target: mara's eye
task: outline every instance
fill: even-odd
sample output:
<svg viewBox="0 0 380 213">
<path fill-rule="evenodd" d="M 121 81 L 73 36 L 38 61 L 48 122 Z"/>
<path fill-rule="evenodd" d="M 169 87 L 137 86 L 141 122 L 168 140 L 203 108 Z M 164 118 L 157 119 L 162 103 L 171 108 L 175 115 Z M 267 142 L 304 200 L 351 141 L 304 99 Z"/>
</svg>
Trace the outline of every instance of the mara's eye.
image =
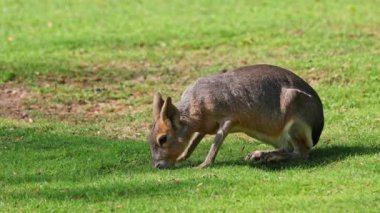
<svg viewBox="0 0 380 213">
<path fill-rule="evenodd" d="M 163 135 L 159 137 L 158 140 L 158 141 L 161 147 L 167 140 L 167 135 Z"/>
</svg>

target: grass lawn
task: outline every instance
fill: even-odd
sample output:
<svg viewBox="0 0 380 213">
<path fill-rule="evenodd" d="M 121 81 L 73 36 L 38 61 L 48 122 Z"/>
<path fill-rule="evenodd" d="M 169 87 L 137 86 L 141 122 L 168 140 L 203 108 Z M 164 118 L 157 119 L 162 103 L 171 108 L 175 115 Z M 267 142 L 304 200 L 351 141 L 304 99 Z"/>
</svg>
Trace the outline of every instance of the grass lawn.
<svg viewBox="0 0 380 213">
<path fill-rule="evenodd" d="M 30 0 L 26 1 L 0 0 L 0 212 L 56 211 L 79 212 L 85 211 L 156 212 L 202 212 L 380 212 L 380 2 L 376 0 L 358 1 L 351 0 L 239 1 L 142 0 L 138 1 L 68 0 Z M 272 148 L 239 134 L 229 135 L 222 147 L 213 167 L 201 170 L 192 168 L 203 161 L 213 138 L 208 136 L 191 158 L 174 169 L 161 171 L 151 168 L 150 153 L 146 138 L 151 118 L 152 93 L 159 91 L 177 100 L 186 86 L 199 77 L 242 66 L 256 63 L 270 63 L 293 70 L 309 82 L 321 96 L 325 112 L 325 129 L 308 162 L 286 162 L 264 165 L 245 163 L 242 158 L 251 151 Z"/>
</svg>

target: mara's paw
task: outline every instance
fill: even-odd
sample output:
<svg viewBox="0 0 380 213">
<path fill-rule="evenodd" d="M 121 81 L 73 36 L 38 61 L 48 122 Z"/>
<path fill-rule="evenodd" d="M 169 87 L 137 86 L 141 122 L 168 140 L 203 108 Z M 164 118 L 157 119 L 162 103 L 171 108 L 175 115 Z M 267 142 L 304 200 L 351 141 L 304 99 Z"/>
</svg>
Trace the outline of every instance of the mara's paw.
<svg viewBox="0 0 380 213">
<path fill-rule="evenodd" d="M 284 157 L 282 153 L 278 151 L 255 151 L 253 152 L 248 154 L 245 158 L 246 161 L 256 161 L 261 163 L 274 162 L 280 161 L 284 159 Z"/>
<path fill-rule="evenodd" d="M 198 169 L 203 169 L 208 167 L 211 166 L 212 163 L 206 162 L 204 162 L 202 163 L 195 168 Z"/>
</svg>

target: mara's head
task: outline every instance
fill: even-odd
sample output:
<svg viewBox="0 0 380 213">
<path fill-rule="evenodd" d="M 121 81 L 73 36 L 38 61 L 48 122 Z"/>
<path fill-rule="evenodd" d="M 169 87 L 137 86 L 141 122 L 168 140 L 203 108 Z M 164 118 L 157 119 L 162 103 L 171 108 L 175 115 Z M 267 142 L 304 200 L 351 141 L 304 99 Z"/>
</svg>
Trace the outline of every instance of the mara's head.
<svg viewBox="0 0 380 213">
<path fill-rule="evenodd" d="M 163 168 L 168 168 L 174 165 L 177 159 L 186 147 L 188 141 L 184 141 L 181 133 L 183 130 L 180 120 L 180 114 L 177 108 L 173 105 L 170 96 L 164 101 L 159 93 L 155 93 L 153 101 L 153 108 L 154 124 L 153 124 L 148 137 L 148 142 L 150 145 L 151 152 L 153 164 L 154 167 L 162 169 Z"/>
</svg>

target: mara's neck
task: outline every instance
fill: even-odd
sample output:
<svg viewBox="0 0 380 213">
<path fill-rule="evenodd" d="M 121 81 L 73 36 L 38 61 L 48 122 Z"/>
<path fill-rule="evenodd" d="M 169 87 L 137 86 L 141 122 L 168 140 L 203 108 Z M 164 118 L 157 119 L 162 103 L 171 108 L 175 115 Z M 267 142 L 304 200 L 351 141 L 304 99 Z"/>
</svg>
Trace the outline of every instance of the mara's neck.
<svg viewBox="0 0 380 213">
<path fill-rule="evenodd" d="M 184 141 L 188 142 L 191 138 L 192 136 L 195 132 L 193 123 L 189 115 L 189 109 L 185 107 L 182 106 L 184 105 L 178 105 L 178 109 L 180 113 L 180 117 L 181 131 L 180 135 L 183 140 Z"/>
</svg>

